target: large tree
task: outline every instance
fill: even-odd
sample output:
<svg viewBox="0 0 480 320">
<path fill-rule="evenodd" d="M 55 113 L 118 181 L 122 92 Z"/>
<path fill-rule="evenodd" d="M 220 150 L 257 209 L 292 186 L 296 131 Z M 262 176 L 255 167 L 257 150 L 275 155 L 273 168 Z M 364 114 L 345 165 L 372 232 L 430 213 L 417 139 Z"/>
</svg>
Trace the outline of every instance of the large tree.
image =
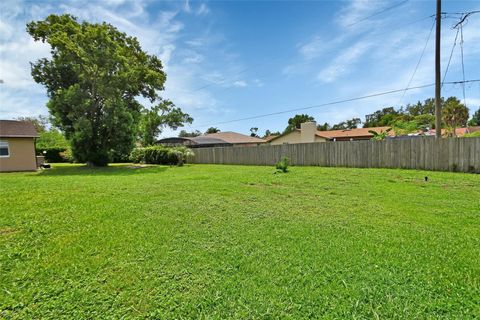
<svg viewBox="0 0 480 320">
<path fill-rule="evenodd" d="M 38 133 L 40 134 L 46 131 L 48 131 L 50 123 L 48 117 L 43 115 L 40 115 L 36 117 L 19 117 L 15 119 L 19 121 L 31 122 L 35 128 Z"/>
<path fill-rule="evenodd" d="M 157 91 L 163 90 L 166 77 L 161 62 L 156 56 L 145 53 L 136 38 L 127 36 L 108 23 L 95 24 L 77 21 L 75 17 L 67 15 L 51 15 L 42 21 L 31 22 L 27 24 L 27 32 L 37 41 L 47 42 L 51 47 L 51 59 L 44 58 L 32 63 L 32 75 L 35 81 L 45 86 L 49 100 L 47 105 L 55 125 L 63 131 L 71 144 L 73 154 L 77 161 L 95 165 L 106 165 L 113 157 L 128 154 L 133 147 L 137 134 L 143 106 L 137 101 L 138 96 L 145 97 L 153 106 L 162 101 Z"/>
<path fill-rule="evenodd" d="M 388 107 L 377 111 L 372 114 L 368 115 L 366 115 L 366 120 L 364 123 L 363 127 L 366 128 L 391 125 L 394 121 L 396 121 L 399 115 L 399 112 L 392 107 Z"/>
<path fill-rule="evenodd" d="M 466 126 L 469 116 L 469 111 L 467 107 L 463 104 L 455 97 L 449 97 L 445 102 L 442 108 L 443 120 L 445 124 L 450 135 L 456 135 L 455 130 L 457 127 Z"/>
<path fill-rule="evenodd" d="M 302 123 L 313 121 L 314 121 L 314 117 L 307 115 L 309 114 L 298 114 L 288 120 L 288 125 L 285 129 L 283 133 L 288 133 L 293 131 L 296 129 L 300 129 Z"/>
<path fill-rule="evenodd" d="M 170 100 L 164 100 L 150 109 L 143 110 L 140 121 L 139 132 L 139 140 L 142 145 L 145 146 L 153 145 L 156 141 L 156 137 L 161 133 L 164 127 L 169 127 L 174 129 L 174 130 L 186 123 L 192 123 L 193 119 L 189 115 L 182 112 L 180 108 L 177 108 Z"/>
<path fill-rule="evenodd" d="M 358 118 L 352 118 L 352 119 L 336 124 L 331 127 L 332 130 L 336 130 L 355 129 L 359 127 L 357 126 L 361 124 L 361 120 Z"/>
<path fill-rule="evenodd" d="M 468 125 L 471 126 L 480 126 L 480 107 L 479 107 L 476 112 L 475 112 L 470 120 L 469 119 Z"/>
</svg>

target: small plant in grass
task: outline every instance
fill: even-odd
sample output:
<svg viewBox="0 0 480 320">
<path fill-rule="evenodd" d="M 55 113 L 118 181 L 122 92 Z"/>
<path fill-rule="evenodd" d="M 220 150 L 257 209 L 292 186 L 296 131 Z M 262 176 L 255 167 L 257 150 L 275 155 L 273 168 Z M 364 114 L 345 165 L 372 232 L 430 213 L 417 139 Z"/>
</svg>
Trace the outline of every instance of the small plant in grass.
<svg viewBox="0 0 480 320">
<path fill-rule="evenodd" d="M 288 157 L 282 157 L 280 161 L 276 163 L 276 168 L 277 170 L 285 173 L 288 172 L 289 161 Z"/>
</svg>

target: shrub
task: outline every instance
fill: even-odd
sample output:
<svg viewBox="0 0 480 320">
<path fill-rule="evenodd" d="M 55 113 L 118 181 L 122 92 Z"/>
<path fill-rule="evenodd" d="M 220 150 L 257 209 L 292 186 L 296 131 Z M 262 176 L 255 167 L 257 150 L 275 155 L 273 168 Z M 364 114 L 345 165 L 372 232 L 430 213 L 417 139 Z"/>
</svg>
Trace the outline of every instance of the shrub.
<svg viewBox="0 0 480 320">
<path fill-rule="evenodd" d="M 480 137 L 480 131 L 476 131 L 478 132 L 469 133 L 464 135 L 463 137 L 467 138 L 472 137 Z"/>
<path fill-rule="evenodd" d="M 282 157 L 280 161 L 276 163 L 276 169 L 285 173 L 288 172 L 289 161 L 288 157 Z"/>
<path fill-rule="evenodd" d="M 167 147 L 159 145 L 157 146 L 153 146 L 140 148 L 136 148 L 131 152 L 130 156 L 130 160 L 135 163 L 159 164 L 170 165 L 177 165 L 181 166 L 186 162 L 188 157 L 193 155 L 193 152 L 189 149 L 183 146 L 179 147 Z"/>
<path fill-rule="evenodd" d="M 62 147 L 58 147 L 40 148 L 36 147 L 36 153 L 37 155 L 41 155 L 45 157 L 45 161 L 50 162 L 58 163 L 59 162 L 72 162 L 73 160 L 71 154 L 71 152 L 69 148 Z"/>
</svg>

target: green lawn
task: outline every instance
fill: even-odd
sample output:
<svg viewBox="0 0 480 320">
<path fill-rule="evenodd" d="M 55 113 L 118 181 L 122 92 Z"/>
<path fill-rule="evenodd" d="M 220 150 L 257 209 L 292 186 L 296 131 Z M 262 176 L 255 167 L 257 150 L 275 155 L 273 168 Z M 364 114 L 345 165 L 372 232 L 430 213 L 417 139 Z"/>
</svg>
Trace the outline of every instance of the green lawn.
<svg viewBox="0 0 480 320">
<path fill-rule="evenodd" d="M 137 318 L 165 319 L 184 318 L 271 318 L 404 319 L 427 318 L 463 319 L 480 317 L 480 175 L 401 170 L 293 167 L 288 174 L 275 173 L 272 167 L 195 165 L 168 167 L 131 168 L 124 165 L 100 169 L 91 169 L 74 165 L 54 165 L 54 169 L 37 173 L 16 173 L 0 174 L 0 318 L 46 319 Z"/>
</svg>

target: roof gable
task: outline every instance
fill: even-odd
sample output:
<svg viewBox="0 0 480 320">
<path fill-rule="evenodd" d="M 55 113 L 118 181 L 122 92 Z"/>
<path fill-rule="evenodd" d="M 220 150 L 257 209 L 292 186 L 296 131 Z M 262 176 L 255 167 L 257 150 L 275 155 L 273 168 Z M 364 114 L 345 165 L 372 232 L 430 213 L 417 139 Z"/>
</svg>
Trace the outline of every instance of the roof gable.
<svg viewBox="0 0 480 320">
<path fill-rule="evenodd" d="M 31 122 L 26 121 L 6 120 L 0 120 L 0 137 L 39 137 L 39 136 L 34 126 Z"/>
</svg>

